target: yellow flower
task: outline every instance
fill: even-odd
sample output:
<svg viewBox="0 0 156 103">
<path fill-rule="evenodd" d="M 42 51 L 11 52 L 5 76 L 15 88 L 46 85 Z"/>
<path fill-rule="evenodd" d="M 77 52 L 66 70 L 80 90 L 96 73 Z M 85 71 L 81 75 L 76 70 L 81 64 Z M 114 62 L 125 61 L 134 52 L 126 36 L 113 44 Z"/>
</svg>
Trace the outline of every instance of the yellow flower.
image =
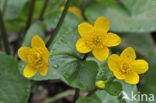
<svg viewBox="0 0 156 103">
<path fill-rule="evenodd" d="M 78 27 L 78 31 L 80 35 L 82 38 L 77 41 L 76 46 L 77 51 L 81 53 L 87 53 L 91 51 L 92 51 L 92 53 L 99 61 L 103 61 L 106 60 L 109 54 L 109 50 L 108 47 L 111 47 L 119 45 L 121 41 L 120 38 L 120 37 L 113 33 L 107 33 L 109 29 L 110 25 L 109 20 L 105 17 L 104 16 L 97 18 L 97 20 L 95 22 L 94 26 L 87 22 L 85 22 L 81 23 Z"/>
<path fill-rule="evenodd" d="M 68 9 L 68 11 L 81 18 L 83 18 L 81 10 L 77 7 L 75 6 L 70 6 Z M 64 6 L 61 6 L 60 9 L 63 10 L 64 10 Z"/>
<path fill-rule="evenodd" d="M 27 65 L 24 69 L 24 73 L 23 71 L 25 77 L 29 77 L 27 78 L 34 76 L 36 73 L 38 71 L 40 75 L 45 76 L 47 74 L 48 68 L 48 67 L 49 51 L 47 49 L 43 41 L 39 36 L 35 35 L 32 39 L 31 44 L 32 48 L 26 47 L 22 47 L 18 50 L 18 54 L 20 58 L 20 59 L 27 63 Z"/>
<path fill-rule="evenodd" d="M 123 52 L 122 52 L 120 56 L 119 56 L 115 54 L 111 55 L 108 60 L 108 65 L 110 70 L 112 71 L 116 78 L 121 79 L 119 80 L 124 80 L 126 82 L 130 84 L 137 84 L 139 81 L 139 75 L 137 74 L 142 74 L 148 70 L 148 64 L 145 60 L 141 59 L 136 60 L 136 54 L 133 48 L 131 47 L 126 48 Z"/>
<path fill-rule="evenodd" d="M 95 86 L 96 84 L 96 87 L 100 89 L 104 89 L 105 88 L 105 84 L 104 81 L 100 80 L 101 81 L 96 81 Z"/>
</svg>

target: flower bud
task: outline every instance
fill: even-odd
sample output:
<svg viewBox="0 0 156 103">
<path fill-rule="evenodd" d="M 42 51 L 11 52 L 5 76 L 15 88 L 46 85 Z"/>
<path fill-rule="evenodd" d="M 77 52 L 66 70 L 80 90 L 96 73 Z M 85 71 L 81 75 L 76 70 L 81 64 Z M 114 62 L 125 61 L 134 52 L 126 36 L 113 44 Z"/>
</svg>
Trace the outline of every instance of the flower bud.
<svg viewBox="0 0 156 103">
<path fill-rule="evenodd" d="M 100 89 L 104 89 L 105 88 L 105 84 L 104 81 L 100 80 L 98 82 L 97 80 L 95 84 L 96 86 L 96 87 Z"/>
</svg>

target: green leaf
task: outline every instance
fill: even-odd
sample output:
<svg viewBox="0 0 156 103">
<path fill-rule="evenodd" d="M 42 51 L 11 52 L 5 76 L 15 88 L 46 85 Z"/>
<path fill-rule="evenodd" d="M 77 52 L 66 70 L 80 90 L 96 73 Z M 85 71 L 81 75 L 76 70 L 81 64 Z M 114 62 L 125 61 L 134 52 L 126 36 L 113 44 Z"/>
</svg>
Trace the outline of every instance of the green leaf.
<svg viewBox="0 0 156 103">
<path fill-rule="evenodd" d="M 117 99 L 119 99 L 120 102 L 121 100 L 121 103 L 126 103 L 124 102 L 129 103 L 140 103 L 137 101 L 130 101 L 132 97 L 132 93 L 135 94 L 139 93 L 138 92 L 137 87 L 136 85 L 131 85 L 126 83 L 126 82 L 119 80 L 118 80 L 122 85 L 123 90 L 121 95 L 119 96 L 122 97 Z M 122 98 L 125 97 L 123 96 L 128 96 L 130 100 Z"/>
<path fill-rule="evenodd" d="M 73 87 L 78 88 L 85 90 L 91 90 L 95 88 L 95 84 L 97 71 L 98 67 L 96 63 L 92 61 L 80 61 L 72 57 L 68 56 L 52 56 L 54 57 L 50 57 L 50 65 L 54 66 L 52 67 L 54 68 L 63 76 L 63 80 L 69 85 Z"/>
<path fill-rule="evenodd" d="M 121 39 L 122 40 L 120 45 L 116 47 L 118 48 L 122 50 L 122 51 L 126 48 L 130 46 L 134 48 L 138 54 L 143 55 L 141 56 L 147 57 L 151 54 L 153 50 L 154 44 L 153 40 L 150 34 L 148 33 L 122 33 L 121 35 L 120 33 Z"/>
<path fill-rule="evenodd" d="M 1 63 L 0 68 L 0 103 L 27 103 L 28 98 L 30 93 L 30 82 L 21 75 L 17 68 L 18 67 L 18 63 L 17 60 L 16 60 L 12 57 L 5 54 L 1 52 L 0 53 L 0 65 Z"/>
<path fill-rule="evenodd" d="M 99 3 L 113 3 L 115 1 L 113 0 L 95 0 Z"/>
<path fill-rule="evenodd" d="M 35 4 L 34 12 L 33 17 L 34 19 L 38 19 L 42 10 L 44 4 L 44 0 L 42 1 L 36 1 Z M 50 9 L 54 9 L 50 7 L 50 3 L 49 3 L 46 8 L 45 13 L 47 13 Z M 52 7 L 53 7 L 53 6 L 52 5 Z"/>
<path fill-rule="evenodd" d="M 125 95 L 128 96 L 131 100 L 132 96 L 132 92 L 135 94 L 137 94 L 137 89 L 136 85 L 130 85 L 122 81 L 117 80 L 115 81 L 119 81 L 114 83 L 119 83 L 119 82 L 121 83 L 123 88 L 122 93 L 119 94 L 115 96 L 116 95 L 111 95 L 107 92 L 104 90 L 97 90 L 96 93 L 95 92 L 92 96 L 88 97 L 84 97 L 79 99 L 76 103 L 93 103 L 91 102 L 95 103 L 93 102 L 98 103 L 139 103 L 136 101 L 130 101 L 126 99 L 122 99 L 124 95 L 125 97 Z M 116 85 L 113 84 L 115 88 Z M 112 90 L 113 92 L 113 89 Z M 115 94 L 115 91 L 114 92 Z M 88 101 L 90 102 L 87 102 Z"/>
<path fill-rule="evenodd" d="M 0 3 L 0 10 L 2 10 L 3 12 L 4 8 L 3 10 L 4 6 L 4 1 L 6 0 L 1 0 Z"/>
<path fill-rule="evenodd" d="M 96 93 L 97 97 L 99 98 L 101 102 L 99 103 L 118 103 L 118 101 L 117 96 L 113 96 L 107 93 L 106 91 L 102 90 L 98 90 Z"/>
<path fill-rule="evenodd" d="M 20 13 L 27 2 L 29 0 L 7 0 L 7 6 L 6 6 L 4 18 L 7 20 L 11 20 L 17 17 Z"/>
<path fill-rule="evenodd" d="M 50 28 L 55 28 L 55 27 L 57 24 L 59 20 L 59 18 L 61 15 L 61 10 L 56 10 L 54 11 L 50 11 L 46 13 L 44 17 L 46 19 L 44 21 L 46 25 Z"/>
<path fill-rule="evenodd" d="M 99 1 L 97 0 L 72 0 L 71 3 L 73 5 L 79 7 L 84 10 L 84 9 L 93 4 L 97 2 L 95 1 Z"/>
<path fill-rule="evenodd" d="M 138 86 L 139 91 L 143 94 L 145 94 L 145 93 L 149 95 L 149 94 L 153 94 L 156 95 L 156 87 L 155 89 L 156 85 L 155 77 L 156 75 L 156 61 L 155 63 L 156 59 L 156 52 L 155 51 L 151 54 L 152 55 L 147 58 L 149 64 L 149 68 L 148 72 L 147 72 L 143 75 L 141 76 L 141 80 L 139 85 Z M 153 103 L 155 102 L 150 102 Z"/>
<path fill-rule="evenodd" d="M 145 13 L 150 14 L 153 16 L 155 16 L 155 15 L 151 13 L 155 12 L 155 7 L 156 3 L 155 0 L 149 0 L 151 1 L 143 0 L 121 0 L 121 1 L 123 4 L 128 10 L 131 14 L 132 16 L 135 15 L 139 15 L 145 12 Z M 144 16 L 143 14 L 142 16 Z M 140 8 L 141 7 L 143 8 Z"/>
<path fill-rule="evenodd" d="M 97 63 L 99 68 L 98 71 L 96 78 L 96 81 L 101 80 L 105 81 L 106 84 L 105 83 L 106 86 L 104 90 L 111 95 L 115 96 L 120 94 L 122 90 L 122 85 L 118 82 L 114 81 L 106 82 L 106 81 L 110 80 L 113 76 L 113 74 L 109 69 L 108 65 L 107 64 L 107 60 L 103 62 L 101 62 L 96 59 L 94 58 L 96 57 L 88 57 L 87 60 L 91 60 L 96 62 Z"/>
<path fill-rule="evenodd" d="M 114 4 L 113 2 L 107 3 L 95 4 L 87 8 L 87 9 L 85 12 L 85 14 L 88 20 L 93 23 L 97 18 L 101 16 L 105 16 L 110 20 L 111 26 L 110 30 L 118 32 L 148 32 L 155 31 L 156 29 L 156 15 L 155 11 L 156 7 L 155 4 L 156 4 L 154 0 L 122 0 L 124 4 L 125 5 L 121 5 L 114 0 Z"/>
<path fill-rule="evenodd" d="M 30 47 L 32 37 L 37 34 L 38 35 L 44 40 L 45 40 L 44 31 L 45 33 L 46 28 L 44 23 L 40 22 L 37 22 L 33 24 L 32 25 L 27 32 L 23 42 L 22 46 L 28 46 Z M 60 76 L 55 69 L 50 66 L 49 67 L 48 74 L 45 76 L 40 76 L 38 72 L 34 77 L 33 77 L 29 79 L 36 80 L 41 80 L 54 79 L 58 79 Z M 22 62 L 20 62 L 19 67 L 20 70 L 23 76 L 23 72 L 25 65 L 26 67 L 26 63 Z"/>
<path fill-rule="evenodd" d="M 80 98 L 79 101 L 78 99 L 76 103 L 120 103 L 117 98 L 117 96 L 112 96 L 105 91 L 103 90 L 100 90 L 96 91 L 96 93 L 89 97 L 85 96 L 87 97 Z"/>
<path fill-rule="evenodd" d="M 46 30 L 46 28 L 45 24 L 39 21 L 37 22 L 36 22 L 33 24 L 31 26 L 28 30 L 24 38 L 24 40 L 22 44 L 22 46 L 30 46 L 32 37 L 35 35 L 39 35 L 44 41 L 45 37 L 44 34 Z"/>
<path fill-rule="evenodd" d="M 29 7 L 29 3 L 26 3 L 26 6 L 25 4 L 22 10 L 21 10 L 17 16 L 11 19 L 5 19 L 5 23 L 7 31 L 12 32 L 17 32 L 21 34 L 22 31 L 23 33 L 24 27 L 25 29 L 28 14 Z"/>
<path fill-rule="evenodd" d="M 26 20 L 23 20 L 19 18 L 16 19 L 5 21 L 5 25 L 8 32 L 14 32 L 21 33 L 22 30 L 24 30 L 26 22 Z M 19 33 L 19 35 L 20 35 L 20 34 Z"/>
<path fill-rule="evenodd" d="M 121 93 L 122 89 L 122 84 L 121 86 L 120 82 L 113 81 L 111 82 L 106 83 L 106 86 L 104 90 L 109 93 L 109 94 L 113 96 L 117 96 Z"/>
<path fill-rule="evenodd" d="M 9 32 L 17 32 L 21 33 L 24 29 L 26 25 L 27 20 L 29 12 L 30 4 L 30 0 L 27 1 L 29 2 L 25 4 L 23 8 L 18 15 L 18 16 L 13 19 L 9 20 L 5 20 L 6 27 Z M 44 0 L 42 1 L 38 0 L 40 1 L 36 0 L 38 1 L 35 1 L 34 11 L 33 15 L 33 19 L 32 21 L 35 21 L 33 20 L 38 21 L 36 19 L 40 18 L 39 17 L 44 4 Z M 49 3 L 46 9 L 45 14 L 51 9 L 50 7 L 50 3 Z"/>
<path fill-rule="evenodd" d="M 104 80 L 104 81 L 109 79 L 109 78 L 113 77 L 113 73 L 109 70 L 107 63 L 107 61 L 103 62 L 101 62 L 97 61 L 99 66 L 98 74 L 97 75 L 96 79 L 99 80 Z"/>
<path fill-rule="evenodd" d="M 103 62 L 99 62 L 98 60 L 93 57 L 89 57 L 88 59 L 87 57 L 87 60 L 91 60 L 95 61 L 98 65 L 99 67 L 98 72 L 96 77 L 96 81 L 101 80 L 106 81 L 112 78 L 113 77 L 113 73 L 109 70 L 107 63 L 107 61 Z M 110 93 L 109 94 L 114 96 L 119 95 L 122 90 L 122 85 L 118 82 L 114 81 L 116 82 L 113 81 L 108 82 L 106 83 L 105 81 L 106 85 L 105 83 L 106 86 L 104 90 L 108 92 L 106 93 Z"/>
<path fill-rule="evenodd" d="M 97 100 L 95 98 L 89 97 L 82 97 L 84 98 L 80 98 L 76 103 L 97 103 Z"/>
</svg>

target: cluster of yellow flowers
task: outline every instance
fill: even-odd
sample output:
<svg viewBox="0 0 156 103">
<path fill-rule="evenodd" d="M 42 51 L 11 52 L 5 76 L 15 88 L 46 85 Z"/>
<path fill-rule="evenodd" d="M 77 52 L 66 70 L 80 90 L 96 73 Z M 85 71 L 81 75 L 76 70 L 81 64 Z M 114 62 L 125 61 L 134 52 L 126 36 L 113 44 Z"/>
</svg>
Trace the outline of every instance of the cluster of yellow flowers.
<svg viewBox="0 0 156 103">
<path fill-rule="evenodd" d="M 109 50 L 108 47 L 111 47 L 119 45 L 121 41 L 120 38 L 120 37 L 113 33 L 107 33 L 109 29 L 110 25 L 109 21 L 106 17 L 103 16 L 96 19 L 94 26 L 87 22 L 84 22 L 79 25 L 78 28 L 79 33 L 82 38 L 77 41 L 76 46 L 77 51 L 78 51 L 81 53 L 87 53 L 91 51 L 92 51 L 92 53 L 99 61 L 103 61 L 106 60 L 109 54 Z M 140 60 L 135 60 L 136 58 L 136 54 L 133 48 L 132 47 L 128 47 L 122 52 L 120 56 L 116 55 L 118 54 L 113 54 L 109 57 L 108 62 L 109 69 L 112 71 L 116 78 L 123 80 L 128 83 L 131 84 L 137 84 L 139 81 L 139 75 L 137 74 L 141 74 L 147 71 L 148 69 L 148 64 L 145 60 L 139 59 Z"/>
<path fill-rule="evenodd" d="M 131 84 L 137 84 L 139 81 L 139 75 L 137 74 L 142 74 L 148 70 L 148 63 L 144 60 L 140 59 L 136 61 L 136 54 L 133 48 L 131 47 L 126 48 L 121 54 L 119 57 L 117 54 L 113 54 L 109 56 L 109 51 L 108 47 L 111 47 L 119 45 L 121 41 L 120 37 L 117 34 L 109 32 L 108 31 L 110 27 L 110 23 L 108 19 L 103 16 L 96 19 L 94 26 L 87 22 L 85 22 L 81 23 L 78 27 L 78 31 L 81 37 L 77 42 L 76 44 L 76 48 L 78 52 L 83 53 L 87 53 L 92 51 L 92 54 L 100 61 L 105 61 L 108 57 L 108 64 L 109 68 L 113 73 L 117 79 L 123 80 L 128 83 Z M 43 41 L 39 36 L 35 35 L 32 39 L 31 44 L 32 48 L 26 47 L 22 47 L 18 50 L 18 54 L 21 59 L 25 62 L 27 62 L 27 65 L 24 70 L 24 76 L 27 77 L 31 77 L 35 75 L 37 71 L 41 74 L 39 75 L 45 76 L 47 73 L 48 69 L 48 65 L 49 53 Z M 104 88 L 105 86 L 103 81 L 99 81 L 95 83 L 98 88 Z"/>
</svg>

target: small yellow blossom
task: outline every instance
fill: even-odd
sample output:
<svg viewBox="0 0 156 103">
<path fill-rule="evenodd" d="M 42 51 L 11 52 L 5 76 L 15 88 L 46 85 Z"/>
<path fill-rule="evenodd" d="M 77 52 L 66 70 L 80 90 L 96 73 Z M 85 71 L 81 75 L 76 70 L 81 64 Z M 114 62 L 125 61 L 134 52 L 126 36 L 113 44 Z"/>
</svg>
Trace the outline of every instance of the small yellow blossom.
<svg viewBox="0 0 156 103">
<path fill-rule="evenodd" d="M 109 54 L 109 50 L 108 47 L 111 47 L 119 45 L 121 41 L 119 36 L 115 34 L 110 32 L 108 33 L 107 33 L 110 27 L 110 25 L 109 20 L 105 17 L 104 16 L 97 18 L 97 20 L 95 22 L 94 26 L 87 22 L 85 22 L 81 23 L 78 27 L 78 31 L 81 37 L 77 42 L 76 44 L 76 48 L 78 52 L 83 53 L 87 53 L 91 51 L 92 51 L 92 53 L 99 61 L 103 61 L 106 60 Z"/>
<path fill-rule="evenodd" d="M 96 86 L 96 87 L 100 89 L 104 89 L 105 88 L 105 84 L 104 81 L 100 80 L 98 82 L 97 80 L 95 84 Z"/>
<path fill-rule="evenodd" d="M 77 7 L 75 6 L 70 6 L 68 9 L 68 11 L 81 18 L 83 18 L 81 10 Z M 64 8 L 64 6 L 61 6 L 60 9 L 63 10 Z"/>
<path fill-rule="evenodd" d="M 29 77 L 27 78 L 34 76 L 36 73 L 38 71 L 40 75 L 45 76 L 47 74 L 48 68 L 48 67 L 49 51 L 47 49 L 43 41 L 39 36 L 35 35 L 32 39 L 31 44 L 32 48 L 26 47 L 22 47 L 18 50 L 18 54 L 20 58 L 20 59 L 27 63 L 27 65 L 24 69 L 24 73 L 23 71 L 25 77 Z"/>
<path fill-rule="evenodd" d="M 137 84 L 139 81 L 139 75 L 137 74 L 142 74 L 148 70 L 148 64 L 145 60 L 141 59 L 136 60 L 136 54 L 133 48 L 131 47 L 126 48 L 123 52 L 122 52 L 120 56 L 119 56 L 115 54 L 113 54 L 109 57 L 108 62 L 109 69 L 112 71 L 116 78 L 121 79 L 119 80 L 123 80 L 129 84 Z"/>
</svg>

